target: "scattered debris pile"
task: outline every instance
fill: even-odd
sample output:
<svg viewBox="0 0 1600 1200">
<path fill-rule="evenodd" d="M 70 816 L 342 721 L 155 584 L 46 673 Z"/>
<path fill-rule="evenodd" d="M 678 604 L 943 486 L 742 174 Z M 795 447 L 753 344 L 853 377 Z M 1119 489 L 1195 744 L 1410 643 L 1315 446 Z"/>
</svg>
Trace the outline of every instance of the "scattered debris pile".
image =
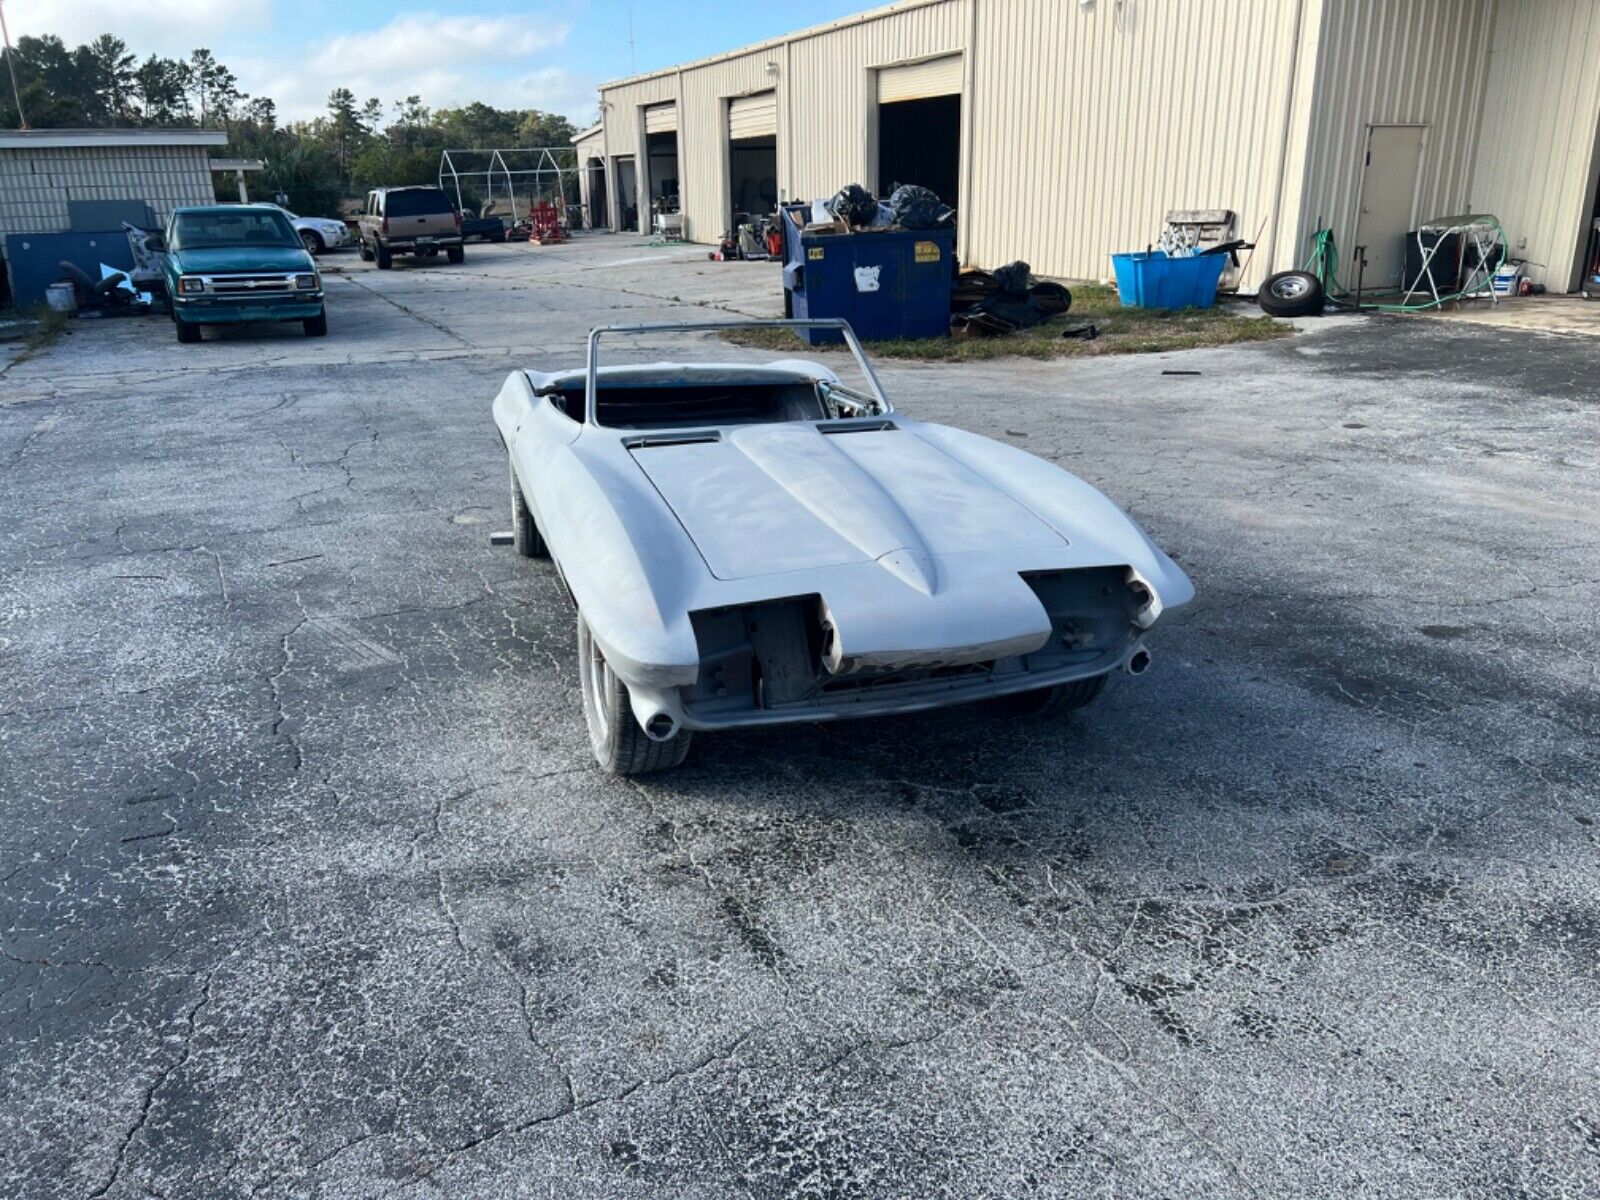
<svg viewBox="0 0 1600 1200">
<path fill-rule="evenodd" d="M 952 294 L 952 330 L 960 336 L 1002 336 L 1035 326 L 1070 311 L 1072 299 L 1069 289 L 1059 283 L 1033 280 L 1028 262 L 1017 261 L 991 271 L 971 269 L 959 273 Z"/>
</svg>

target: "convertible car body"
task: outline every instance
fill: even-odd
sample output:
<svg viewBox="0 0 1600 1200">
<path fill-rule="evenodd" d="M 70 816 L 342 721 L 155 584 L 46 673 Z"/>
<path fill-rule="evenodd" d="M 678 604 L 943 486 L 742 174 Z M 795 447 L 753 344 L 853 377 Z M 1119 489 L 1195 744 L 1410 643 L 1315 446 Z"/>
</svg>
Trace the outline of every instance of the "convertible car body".
<svg viewBox="0 0 1600 1200">
<path fill-rule="evenodd" d="M 842 322 L 763 322 L 840 328 L 867 384 L 846 388 L 832 371 L 810 362 L 599 366 L 600 337 L 703 331 L 720 325 L 607 327 L 591 333 L 585 368 L 551 374 L 513 372 L 494 401 L 493 416 L 509 452 L 515 542 L 522 555 L 552 558 L 577 609 L 583 703 L 596 758 L 618 774 L 652 770 L 681 763 L 692 731 L 903 712 L 980 700 L 1017 712 L 1087 703 L 1112 671 L 1142 672 L 1151 660 L 1145 639 L 1161 614 L 1194 594 L 1185 573 L 1103 494 L 1067 472 L 1020 450 L 959 429 L 917 421 L 893 410 L 853 334 Z"/>
</svg>

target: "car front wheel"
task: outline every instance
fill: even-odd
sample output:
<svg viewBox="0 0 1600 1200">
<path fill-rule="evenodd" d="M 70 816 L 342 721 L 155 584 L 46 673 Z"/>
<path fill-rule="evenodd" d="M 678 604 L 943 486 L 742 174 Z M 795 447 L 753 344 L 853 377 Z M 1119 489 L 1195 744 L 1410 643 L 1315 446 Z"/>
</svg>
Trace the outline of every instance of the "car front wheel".
<svg viewBox="0 0 1600 1200">
<path fill-rule="evenodd" d="M 642 730 L 634 714 L 628 689 L 611 669 L 581 613 L 577 617 L 578 654 L 583 710 L 593 753 L 602 768 L 612 774 L 629 776 L 674 768 L 682 764 L 690 748 L 693 733 L 681 729 L 665 740 L 654 740 Z"/>
<path fill-rule="evenodd" d="M 321 237 L 315 232 L 310 230 L 300 230 L 299 237 L 305 250 L 314 257 L 318 256 L 326 249 Z"/>
<path fill-rule="evenodd" d="M 177 341 L 184 344 L 199 342 L 201 338 L 201 327 L 197 324 L 190 323 L 180 319 L 175 319 Z"/>
<path fill-rule="evenodd" d="M 310 337 L 321 337 L 326 336 L 328 327 L 325 309 L 314 317 L 305 319 L 303 323 L 305 334 Z"/>
</svg>

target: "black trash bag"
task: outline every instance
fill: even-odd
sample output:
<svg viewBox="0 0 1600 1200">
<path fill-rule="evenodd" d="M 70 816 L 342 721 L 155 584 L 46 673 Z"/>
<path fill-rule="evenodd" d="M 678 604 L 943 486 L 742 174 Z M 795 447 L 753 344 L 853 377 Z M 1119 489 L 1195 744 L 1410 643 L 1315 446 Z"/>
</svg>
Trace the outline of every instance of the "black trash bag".
<svg viewBox="0 0 1600 1200">
<path fill-rule="evenodd" d="M 955 217 L 954 210 L 943 204 L 937 195 L 929 189 L 915 185 L 901 185 L 894 190 L 889 199 L 889 205 L 898 224 L 904 228 L 914 230 L 944 228 L 953 224 Z"/>
<path fill-rule="evenodd" d="M 829 211 L 853 227 L 870 225 L 878 215 L 878 201 L 860 184 L 850 184 L 840 190 L 827 206 Z"/>
<path fill-rule="evenodd" d="M 1031 267 L 1027 262 L 1019 260 L 993 270 L 992 274 L 1000 292 L 1011 297 L 1025 296 L 1029 288 Z"/>
</svg>

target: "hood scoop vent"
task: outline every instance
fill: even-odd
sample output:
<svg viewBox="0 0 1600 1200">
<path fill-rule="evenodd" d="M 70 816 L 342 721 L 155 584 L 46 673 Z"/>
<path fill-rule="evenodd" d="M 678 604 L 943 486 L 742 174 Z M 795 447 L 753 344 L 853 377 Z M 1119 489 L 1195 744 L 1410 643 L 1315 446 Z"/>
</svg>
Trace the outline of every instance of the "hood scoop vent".
<svg viewBox="0 0 1600 1200">
<path fill-rule="evenodd" d="M 722 441 L 721 433 L 714 430 L 677 433 L 649 434 L 624 439 L 624 446 L 631 451 L 648 448 L 665 447 L 715 443 Z"/>
<path fill-rule="evenodd" d="M 894 431 L 898 428 L 891 419 L 880 420 L 853 420 L 846 424 L 819 424 L 816 428 L 822 435 L 837 436 L 856 433 Z"/>
</svg>

